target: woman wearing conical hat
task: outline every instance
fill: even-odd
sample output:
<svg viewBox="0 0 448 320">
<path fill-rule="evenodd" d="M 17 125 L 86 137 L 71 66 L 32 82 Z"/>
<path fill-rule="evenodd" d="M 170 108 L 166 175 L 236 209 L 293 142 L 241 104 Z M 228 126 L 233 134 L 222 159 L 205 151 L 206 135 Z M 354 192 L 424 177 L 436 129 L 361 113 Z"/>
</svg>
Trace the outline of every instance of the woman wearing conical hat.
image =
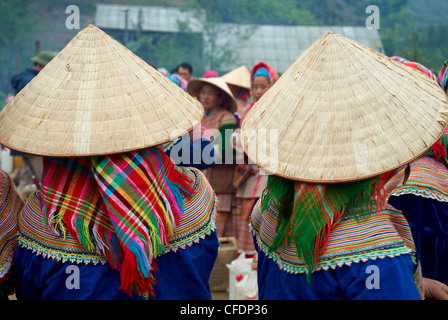
<svg viewBox="0 0 448 320">
<path fill-rule="evenodd" d="M 237 163 L 236 172 L 234 178 L 234 185 L 237 189 L 236 196 L 236 212 L 238 232 L 238 249 L 249 255 L 254 254 L 254 247 L 252 237 L 249 228 L 249 224 L 250 214 L 255 204 L 261 196 L 267 182 L 267 175 L 257 165 L 246 162 L 244 163 Z M 279 78 L 277 71 L 271 66 L 264 62 L 258 62 L 251 68 L 250 75 L 251 91 L 254 98 L 254 101 L 247 105 L 242 114 L 244 120 L 244 116 L 252 107 L 275 83 Z M 244 153 L 238 139 L 235 144 L 239 154 Z M 238 136 L 238 132 L 234 135 Z M 244 157 L 245 161 L 248 158 Z"/>
<path fill-rule="evenodd" d="M 215 198 L 213 191 L 202 173 L 198 169 L 177 167 L 161 149 L 163 144 L 189 131 L 200 123 L 204 112 L 202 106 L 187 93 L 120 44 L 95 26 L 90 25 L 75 36 L 67 45 L 26 88 L 21 91 L 0 114 L 0 139 L 2 144 L 19 151 L 42 155 L 44 160 L 40 191 L 30 195 L 19 217 L 19 237 L 14 259 L 17 299 L 212 299 L 208 282 L 217 255 L 218 241 L 214 227 Z"/>
<path fill-rule="evenodd" d="M 173 159 L 174 163 L 179 166 L 194 167 L 201 170 L 204 170 L 215 165 L 215 153 L 206 128 L 201 125 L 195 128 L 191 131 L 180 137 L 169 142 L 164 145 L 164 152 Z M 182 90 L 186 91 L 188 83 L 178 74 L 170 74 L 167 69 L 162 67 L 157 70 L 162 73 L 162 74 L 179 86 Z"/>
<path fill-rule="evenodd" d="M 235 166 L 234 152 L 230 143 L 232 134 L 237 125 L 237 123 L 234 113 L 236 109 L 236 103 L 225 81 L 219 77 L 211 78 L 201 78 L 191 80 L 188 85 L 188 92 L 199 100 L 203 106 L 205 111 L 205 115 L 201 125 L 206 128 L 213 141 L 216 160 L 216 164 L 205 171 L 205 175 L 210 182 L 217 195 L 219 201 L 216 222 L 216 227 L 219 237 L 225 237 L 236 236 L 236 226 L 232 212 L 235 205 L 234 196 L 236 190 L 232 183 Z"/>
<path fill-rule="evenodd" d="M 235 99 L 237 105 L 237 109 L 235 112 L 239 119 L 241 118 L 244 109 L 249 102 L 251 97 L 251 91 L 250 93 L 251 85 L 251 77 L 250 72 L 245 65 L 243 65 L 221 76 L 226 82 Z"/>
<path fill-rule="evenodd" d="M 396 169 L 425 153 L 441 136 L 448 120 L 448 101 L 441 91 L 424 75 L 394 62 L 380 54 L 340 35 L 328 32 L 303 53 L 248 113 L 242 125 L 241 134 L 242 143 L 249 158 L 271 173 L 262 197 L 252 213 L 251 226 L 258 255 L 259 299 L 422 299 L 427 288 L 423 283 L 417 255 L 410 228 L 401 212 L 386 204 L 385 184 Z M 264 130 L 268 138 L 259 135 Z"/>
<path fill-rule="evenodd" d="M 386 186 L 389 204 L 401 211 L 409 223 L 420 260 L 423 276 L 429 278 L 448 283 L 448 257 L 446 253 L 448 242 L 448 208 L 446 204 L 448 200 L 448 186 L 447 137 L 445 131 L 441 137 L 428 151 L 425 155 L 396 170 L 395 174 L 389 181 Z M 419 63 L 410 61 L 400 61 L 405 65 L 421 72 L 433 81 L 434 87 L 438 86 L 436 78 L 430 70 Z"/>
</svg>

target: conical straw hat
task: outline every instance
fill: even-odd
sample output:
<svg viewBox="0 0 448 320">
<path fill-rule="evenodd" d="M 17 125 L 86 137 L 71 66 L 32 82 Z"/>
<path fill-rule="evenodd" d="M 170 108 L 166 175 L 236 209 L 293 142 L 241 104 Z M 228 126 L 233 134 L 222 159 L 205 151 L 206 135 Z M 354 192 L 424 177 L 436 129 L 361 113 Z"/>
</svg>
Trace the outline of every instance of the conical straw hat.
<svg viewBox="0 0 448 320">
<path fill-rule="evenodd" d="M 242 88 L 249 89 L 251 88 L 250 76 L 250 72 L 245 65 L 243 65 L 221 76 L 221 78 L 225 80 L 228 84 L 234 85 Z"/>
<path fill-rule="evenodd" d="M 228 111 L 232 113 L 235 112 L 237 107 L 236 102 L 232 93 L 226 82 L 222 78 L 218 77 L 213 77 L 209 78 L 199 78 L 189 81 L 188 85 L 187 90 L 192 96 L 199 98 L 200 89 L 204 83 L 210 84 L 216 87 L 223 92 L 228 106 Z"/>
<path fill-rule="evenodd" d="M 202 105 L 159 72 L 94 25 L 90 25 L 78 33 L 45 67 L 0 113 L 0 143 L 18 151 L 47 156 L 79 156 L 102 155 L 139 149 L 160 144 L 180 136 L 200 123 L 204 114 Z"/>
<path fill-rule="evenodd" d="M 392 60 L 377 52 L 340 35 L 329 32 L 322 36 L 295 61 L 282 76 L 252 108 L 243 122 L 241 136 L 243 147 L 251 160 L 271 173 L 293 180 L 314 183 L 331 183 L 363 180 L 394 169 L 422 155 L 439 139 L 447 124 L 448 108 L 447 96 L 433 81 L 423 74 Z"/>
</svg>

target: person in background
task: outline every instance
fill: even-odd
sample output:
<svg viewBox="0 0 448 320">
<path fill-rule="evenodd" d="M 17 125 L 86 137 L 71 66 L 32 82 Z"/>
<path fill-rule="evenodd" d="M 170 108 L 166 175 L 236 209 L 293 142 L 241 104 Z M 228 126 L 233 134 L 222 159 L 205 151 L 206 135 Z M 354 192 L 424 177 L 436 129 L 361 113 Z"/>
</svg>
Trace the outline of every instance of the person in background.
<svg viewBox="0 0 448 320">
<path fill-rule="evenodd" d="M 186 62 L 182 62 L 177 68 L 177 74 L 181 76 L 183 78 L 188 82 L 192 79 L 193 75 L 193 68 L 190 64 Z"/>
<path fill-rule="evenodd" d="M 243 118 L 250 110 L 253 106 L 278 80 L 279 76 L 276 70 L 264 62 L 260 62 L 255 64 L 251 70 L 251 88 L 253 97 L 253 101 L 246 107 L 244 111 Z"/>
<path fill-rule="evenodd" d="M 385 186 L 389 198 L 388 203 L 396 209 L 401 211 L 409 223 L 421 265 L 423 277 L 437 280 L 443 283 L 448 283 L 448 185 L 447 138 L 445 130 L 440 138 L 430 149 L 427 153 L 406 165 L 396 170 L 394 175 Z M 398 61 L 406 66 L 417 70 L 433 81 L 437 87 L 437 77 L 427 68 L 419 63 L 403 59 Z"/>
<path fill-rule="evenodd" d="M 34 155 L 18 152 L 14 150 L 11 150 L 11 156 L 21 156 L 23 160 L 22 164 L 18 169 L 14 179 L 18 192 L 23 195 L 28 194 L 32 191 L 39 188 L 39 182 L 42 175 L 42 157 Z M 34 62 L 34 67 L 12 77 L 11 81 L 11 85 L 14 91 L 14 95 L 17 95 L 41 70 L 54 58 L 54 54 L 49 51 L 42 51 L 37 55 L 29 59 Z"/>
<path fill-rule="evenodd" d="M 233 114 L 236 109 L 236 103 L 231 92 L 226 83 L 222 78 L 201 78 L 190 81 L 188 85 L 188 92 L 199 100 L 204 107 L 205 112 L 205 116 L 201 124 L 203 127 L 207 128 L 213 141 L 216 157 L 216 164 L 212 167 L 206 170 L 205 175 L 210 182 L 217 195 L 219 201 L 216 222 L 216 227 L 219 237 L 226 237 L 237 236 L 234 218 L 233 211 L 235 205 L 234 196 L 236 190 L 232 183 L 235 167 L 234 151 L 231 145 L 231 135 L 238 124 Z"/>
<path fill-rule="evenodd" d="M 268 175 L 255 164 L 251 164 L 247 162 L 247 158 L 243 156 L 246 162 L 242 164 L 238 163 L 236 169 L 234 179 L 234 185 L 237 190 L 236 195 L 236 208 L 235 213 L 238 231 L 238 249 L 248 257 L 252 256 L 255 252 L 252 236 L 249 227 L 250 215 L 256 203 L 260 198 L 266 186 Z M 244 117 L 250 109 L 275 83 L 279 78 L 277 71 L 275 69 L 264 62 L 260 62 L 252 67 L 250 74 L 251 90 L 254 96 L 254 102 L 250 103 L 245 109 L 241 120 L 244 121 Z M 241 147 L 238 143 L 239 149 L 239 154 L 243 152 Z"/>
<path fill-rule="evenodd" d="M 240 124 L 242 120 L 243 109 L 248 105 L 250 99 L 251 93 L 251 77 L 250 72 L 245 65 L 243 65 L 221 76 L 221 78 L 225 80 L 229 87 L 236 101 L 237 105 L 237 109 L 235 114 Z"/>
<path fill-rule="evenodd" d="M 208 70 L 204 72 L 203 77 L 204 78 L 214 77 L 218 77 L 219 76 L 217 72 L 213 70 Z"/>
<path fill-rule="evenodd" d="M 27 69 L 23 72 L 13 76 L 11 80 L 11 85 L 14 91 L 14 96 L 23 89 L 54 57 L 54 54 L 49 51 L 41 51 L 39 54 L 29 59 L 34 62 L 33 68 Z"/>
<path fill-rule="evenodd" d="M 204 170 L 215 165 L 216 161 L 214 148 L 212 146 L 211 138 L 208 134 L 207 130 L 204 126 L 200 125 L 188 133 L 169 142 L 164 145 L 164 152 L 173 159 L 174 163 L 179 166 L 194 167 L 201 170 Z M 158 71 L 172 81 L 183 90 L 187 91 L 188 84 L 179 74 L 170 74 L 166 68 L 160 67 Z M 184 151 L 187 151 L 188 155 L 184 159 Z"/>
</svg>

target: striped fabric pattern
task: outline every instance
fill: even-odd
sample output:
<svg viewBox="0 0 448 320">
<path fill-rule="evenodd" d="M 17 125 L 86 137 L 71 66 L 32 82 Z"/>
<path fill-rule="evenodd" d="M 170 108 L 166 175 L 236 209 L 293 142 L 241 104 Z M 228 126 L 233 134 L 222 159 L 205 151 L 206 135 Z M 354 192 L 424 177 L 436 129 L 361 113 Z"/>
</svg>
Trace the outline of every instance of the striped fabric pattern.
<svg viewBox="0 0 448 320">
<path fill-rule="evenodd" d="M 199 241 L 212 233 L 216 228 L 215 221 L 217 211 L 217 199 L 211 186 L 208 182 L 203 173 L 199 170 L 194 168 L 178 167 L 179 171 L 183 172 L 189 176 L 193 182 L 194 196 L 190 198 L 183 197 L 184 209 L 183 216 L 174 228 L 173 233 L 169 240 L 169 245 L 163 247 L 164 253 L 180 249 L 184 249 L 194 243 L 198 243 Z"/>
<path fill-rule="evenodd" d="M 18 215 L 23 205 L 23 203 L 17 192 L 14 184 L 8 173 L 1 169 L 0 170 L 0 282 L 8 273 L 11 267 L 14 252 L 17 245 Z"/>
<path fill-rule="evenodd" d="M 406 165 L 398 169 L 395 174 L 388 182 L 385 187 L 386 191 L 389 196 L 397 196 L 405 194 L 411 194 L 444 202 L 448 202 L 448 169 L 440 162 L 429 156 L 425 156 L 410 163 L 410 173 L 407 181 L 403 183 L 405 176 Z"/>
<path fill-rule="evenodd" d="M 44 224 L 43 219 L 39 192 L 34 192 L 28 199 L 20 215 L 19 222 L 20 227 L 19 232 L 19 245 L 33 251 L 38 255 L 48 258 L 63 262 L 69 261 L 75 263 L 91 263 L 95 264 L 99 263 L 103 264 L 107 263 L 107 258 L 85 248 L 78 242 L 76 238 L 69 233 L 64 236 L 60 236 L 50 229 Z"/>
<path fill-rule="evenodd" d="M 35 251 L 37 255 L 63 262 L 68 261 L 76 263 L 91 263 L 95 264 L 99 263 L 103 264 L 107 262 L 107 257 L 96 252 L 91 252 L 78 243 L 77 239 L 68 232 L 64 237 L 57 234 L 47 225 L 43 223 L 40 196 L 40 192 L 35 192 L 29 198 L 20 215 L 19 245 L 27 249 Z M 198 170 L 193 168 L 178 168 L 192 179 L 192 184 L 194 191 L 194 196 L 189 199 L 183 196 L 184 210 L 184 214 L 178 225 L 174 227 L 173 234 L 169 240 L 169 244 L 163 247 L 163 253 L 174 252 L 180 249 L 185 249 L 195 243 L 197 243 L 215 230 L 216 198 L 212 189 L 202 173 Z"/>
<path fill-rule="evenodd" d="M 382 178 L 378 177 L 366 180 L 335 184 L 314 184 L 298 182 L 271 175 L 268 180 L 267 186 L 261 199 L 261 210 L 265 210 L 271 207 L 278 208 L 278 216 L 275 237 L 271 244 L 270 251 L 274 251 L 288 243 L 293 243 L 297 252 L 305 262 L 309 269 L 308 276 L 309 281 L 313 269 L 316 265 L 319 257 L 323 250 L 333 227 L 344 215 L 348 211 L 359 203 L 364 205 L 364 210 L 369 213 L 375 208 L 381 207 L 386 198 L 381 195 L 380 189 Z M 365 201 L 370 198 L 379 200 L 375 201 Z"/>
<path fill-rule="evenodd" d="M 399 256 L 403 254 L 411 254 L 417 264 L 414 245 L 410 229 L 405 219 L 400 212 L 391 207 L 387 207 L 379 212 L 375 211 L 367 216 L 359 206 L 347 212 L 340 221 L 331 230 L 325 250 L 320 255 L 314 271 L 331 269 L 371 259 Z M 259 201 L 252 212 L 251 229 L 261 250 L 270 258 L 274 260 L 280 268 L 286 272 L 295 274 L 308 272 L 308 267 L 303 258 L 299 258 L 295 246 L 291 244 L 283 246 L 272 252 L 268 251 L 276 234 L 275 230 L 278 212 L 272 206 L 262 212 Z"/>
<path fill-rule="evenodd" d="M 173 233 L 173 226 L 177 225 L 183 214 L 182 196 L 191 197 L 193 191 L 188 176 L 178 171 L 169 157 L 155 146 L 151 148 L 104 156 L 68 158 L 44 158 L 44 170 L 42 180 L 42 203 L 45 224 L 62 236 L 68 232 L 75 236 L 81 245 L 91 251 L 106 255 L 112 267 L 120 271 L 122 278 L 122 289 L 130 295 L 134 292 L 143 296 L 153 295 L 154 273 L 157 267 L 155 258 L 163 252 L 163 246 L 169 243 L 168 239 Z"/>
<path fill-rule="evenodd" d="M 445 91 L 447 87 L 448 73 L 448 60 L 446 60 L 443 65 L 438 75 L 438 82 L 442 89 Z"/>
</svg>

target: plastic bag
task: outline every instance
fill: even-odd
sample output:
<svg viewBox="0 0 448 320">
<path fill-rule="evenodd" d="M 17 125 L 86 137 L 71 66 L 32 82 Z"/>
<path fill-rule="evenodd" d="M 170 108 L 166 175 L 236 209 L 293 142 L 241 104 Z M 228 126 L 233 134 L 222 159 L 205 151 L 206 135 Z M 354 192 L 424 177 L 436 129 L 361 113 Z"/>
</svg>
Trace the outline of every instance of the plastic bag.
<svg viewBox="0 0 448 320">
<path fill-rule="evenodd" d="M 244 300 L 258 300 L 258 287 L 257 276 L 257 272 L 256 270 L 252 270 L 248 276 L 244 286 Z"/>
<path fill-rule="evenodd" d="M 244 292 L 235 292 L 238 290 L 242 289 L 243 285 L 241 282 L 245 280 L 251 272 L 252 258 L 247 258 L 243 252 L 234 260 L 229 264 L 226 265 L 229 270 L 229 300 L 242 300 L 244 297 Z M 236 279 L 237 274 L 242 274 L 242 278 L 238 282 Z"/>
</svg>

